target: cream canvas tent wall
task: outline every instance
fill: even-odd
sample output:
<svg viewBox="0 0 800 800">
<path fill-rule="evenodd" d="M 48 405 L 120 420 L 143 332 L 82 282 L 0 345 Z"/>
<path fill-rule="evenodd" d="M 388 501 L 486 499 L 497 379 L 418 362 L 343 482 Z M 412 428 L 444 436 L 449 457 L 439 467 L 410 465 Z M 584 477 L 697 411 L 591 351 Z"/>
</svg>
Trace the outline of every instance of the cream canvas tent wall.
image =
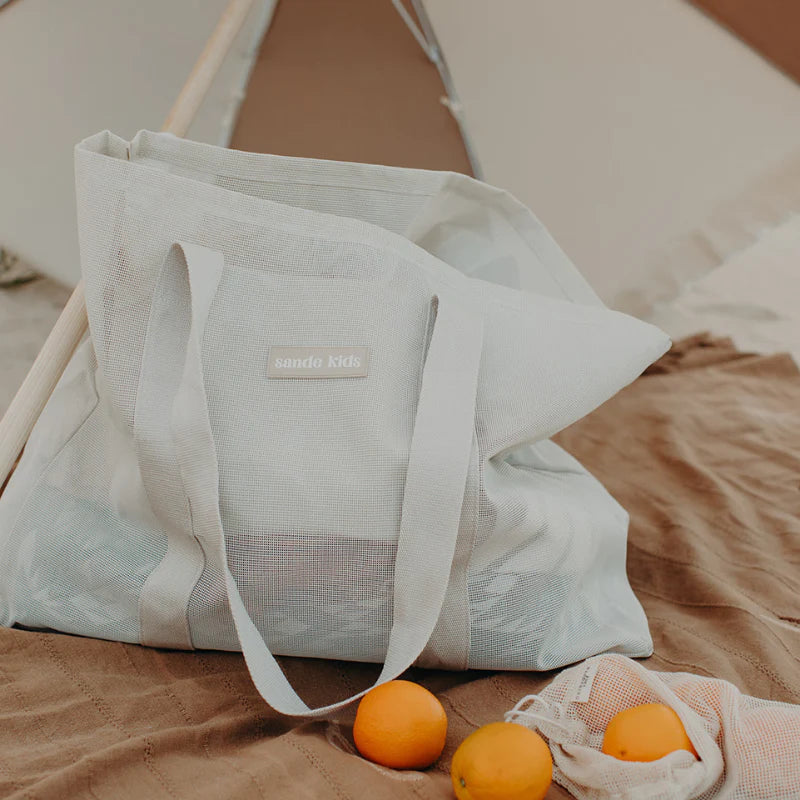
<svg viewBox="0 0 800 800">
<path fill-rule="evenodd" d="M 643 314 L 653 299 L 676 292 L 683 281 L 709 270 L 763 227 L 783 219 L 791 209 L 800 210 L 800 175 L 787 185 L 788 161 L 800 161 L 800 87 L 755 51 L 684 0 L 607 0 L 601 3 L 574 0 L 510 0 L 491 4 L 481 0 L 425 0 L 425 7 L 446 58 L 461 104 L 464 121 L 486 181 L 507 188 L 535 211 L 606 302 Z M 780 19 L 781 3 L 764 3 L 763 13 Z"/>
<path fill-rule="evenodd" d="M 139 0 L 133 4 L 100 0 L 14 0 L 0 10 L 0 112 L 3 122 L 0 129 L 0 247 L 8 248 L 40 271 L 71 286 L 79 279 L 72 157 L 74 144 L 97 130 L 107 128 L 132 136 L 140 128 L 159 128 L 226 4 L 226 0 L 197 3 L 187 0 Z M 187 133 L 198 140 L 227 145 L 249 73 L 275 0 L 258 0 L 252 6 Z"/>
<path fill-rule="evenodd" d="M 800 130 L 800 89 L 752 50 L 683 0 L 614 0 L 600 5 L 574 0 L 510 0 L 496 5 L 480 0 L 396 0 L 396 8 L 422 11 L 452 77 L 450 94 L 472 150 L 472 167 L 488 181 L 507 188 L 538 213 L 606 301 L 644 311 L 631 289 L 646 295 L 645 287 L 676 269 L 683 278 L 712 266 L 706 251 L 725 247 L 706 224 L 720 207 L 751 192 L 752 186 L 794 154 Z M 129 136 L 142 127 L 156 128 L 224 5 L 223 1 L 120 4 L 88 0 L 66 4 L 45 0 L 13 0 L 0 16 L 0 70 L 7 77 L 0 89 L 5 124 L 0 129 L 0 152 L 16 154 L 2 162 L 2 183 L 15 189 L 0 193 L 0 245 L 15 250 L 45 272 L 73 286 L 78 277 L 70 151 L 76 141 L 104 126 Z M 188 133 L 191 138 L 228 144 L 242 90 L 276 0 L 257 1 Z M 289 104 L 316 113 L 303 91 L 313 91 L 316 50 L 330 26 L 330 9 L 321 3 L 282 0 L 302 10 L 304 31 L 293 31 L 296 56 L 282 76 L 288 91 L 261 117 L 270 126 Z M 366 4 L 330 3 L 364 39 L 381 39 Z M 376 47 L 373 59 L 391 94 L 405 77 L 383 60 Z M 346 61 L 348 44 L 335 27 L 330 34 Z M 370 4 L 391 9 L 390 0 Z"/>
</svg>

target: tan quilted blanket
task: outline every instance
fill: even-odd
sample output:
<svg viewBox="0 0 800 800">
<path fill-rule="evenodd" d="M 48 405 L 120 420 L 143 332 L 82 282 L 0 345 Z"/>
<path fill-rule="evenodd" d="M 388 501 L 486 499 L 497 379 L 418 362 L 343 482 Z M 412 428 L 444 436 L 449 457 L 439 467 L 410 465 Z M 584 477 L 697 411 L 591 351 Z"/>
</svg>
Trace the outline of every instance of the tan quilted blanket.
<svg viewBox="0 0 800 800">
<path fill-rule="evenodd" d="M 748 356 L 736 352 L 728 342 L 698 337 L 682 342 L 645 375 L 589 417 L 561 434 L 558 441 L 595 473 L 631 513 L 629 564 L 630 579 L 648 614 L 657 652 L 646 664 L 654 669 L 688 671 L 729 679 L 748 694 L 800 704 L 800 372 L 787 356 Z M 0 629 L 0 796 L 30 800 L 180 798 L 189 800 L 345 798 L 451 798 L 448 769 L 454 747 L 476 726 L 498 719 L 524 694 L 539 690 L 552 675 L 412 672 L 411 676 L 439 693 L 450 718 L 448 744 L 442 759 L 427 772 L 395 772 L 374 766 L 353 754 L 348 717 L 336 723 L 294 721 L 272 713 L 257 696 L 239 654 L 170 652 L 52 633 Z M 365 685 L 375 677 L 375 667 L 284 658 L 284 667 L 310 703 L 324 703 Z M 548 798 L 569 796 L 554 785 Z"/>
</svg>

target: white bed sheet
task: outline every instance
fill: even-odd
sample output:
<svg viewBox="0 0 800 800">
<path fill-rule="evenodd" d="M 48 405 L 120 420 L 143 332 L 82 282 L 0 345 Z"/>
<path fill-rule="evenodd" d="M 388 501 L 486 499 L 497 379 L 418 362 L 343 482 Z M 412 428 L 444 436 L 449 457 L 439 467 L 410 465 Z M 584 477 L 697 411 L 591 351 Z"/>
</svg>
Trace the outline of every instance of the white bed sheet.
<svg viewBox="0 0 800 800">
<path fill-rule="evenodd" d="M 748 247 L 730 256 L 719 266 L 702 277 L 687 284 L 672 301 L 656 305 L 647 318 L 676 338 L 706 330 L 718 335 L 730 336 L 739 349 L 762 353 L 789 352 L 800 365 L 800 214 L 794 214 L 781 224 L 766 230 Z"/>
</svg>

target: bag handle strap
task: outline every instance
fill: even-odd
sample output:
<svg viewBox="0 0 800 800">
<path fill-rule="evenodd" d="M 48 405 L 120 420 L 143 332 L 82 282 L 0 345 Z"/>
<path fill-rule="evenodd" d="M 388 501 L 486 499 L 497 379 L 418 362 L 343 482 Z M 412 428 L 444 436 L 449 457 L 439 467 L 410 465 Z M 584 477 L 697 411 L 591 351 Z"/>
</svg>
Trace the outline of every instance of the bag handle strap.
<svg viewBox="0 0 800 800">
<path fill-rule="evenodd" d="M 477 389 L 483 337 L 481 315 L 472 314 L 455 299 L 439 296 L 433 299 L 436 315 L 423 372 L 408 462 L 394 575 L 393 619 L 384 666 L 375 685 L 394 679 L 414 663 L 424 650 L 439 618 L 445 597 L 458 534 L 473 439 Z M 295 692 L 247 611 L 228 565 L 219 507 L 217 458 L 210 426 L 203 377 L 201 346 L 205 321 L 224 266 L 223 254 L 194 244 L 178 242 L 175 246 L 183 257 L 176 260 L 186 268 L 184 279 L 173 283 L 184 295 L 175 301 L 191 305 L 191 318 L 185 348 L 184 368 L 171 412 L 173 436 L 179 468 L 191 509 L 194 536 L 204 544 L 224 576 L 228 601 L 246 663 L 256 688 L 269 705 L 283 714 L 301 716 L 322 716 L 338 710 L 367 692 L 312 710 Z"/>
</svg>

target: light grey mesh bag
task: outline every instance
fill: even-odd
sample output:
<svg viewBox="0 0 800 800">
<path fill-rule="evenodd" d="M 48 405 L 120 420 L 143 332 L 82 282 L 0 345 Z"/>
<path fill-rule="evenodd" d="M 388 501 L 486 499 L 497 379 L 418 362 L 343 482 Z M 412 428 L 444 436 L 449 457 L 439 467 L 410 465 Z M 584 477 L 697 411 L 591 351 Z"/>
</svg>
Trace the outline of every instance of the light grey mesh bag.
<svg viewBox="0 0 800 800">
<path fill-rule="evenodd" d="M 601 655 L 562 672 L 539 694 L 525 697 L 506 715 L 506 719 L 537 730 L 547 739 L 554 759 L 554 779 L 579 800 L 795 800 L 800 797 L 800 706 L 743 695 L 731 682 L 694 674 L 656 672 L 620 655 Z M 652 702 L 669 706 L 677 713 L 698 756 L 681 749 L 649 762 L 621 761 L 601 751 L 605 731 L 612 718 L 620 711 Z"/>
<path fill-rule="evenodd" d="M 144 132 L 128 143 L 106 132 L 76 148 L 79 229 L 90 329 L 38 423 L 0 504 L 0 621 L 156 646 L 242 650 L 259 691 L 274 708 L 292 714 L 327 713 L 342 704 L 311 711 L 290 688 L 272 654 L 385 662 L 380 681 L 396 676 L 412 663 L 451 668 L 552 669 L 607 650 L 641 657 L 652 650 L 646 619 L 626 580 L 626 514 L 591 475 L 547 438 L 605 401 L 666 350 L 669 339 L 658 329 L 605 308 L 529 211 L 506 194 L 462 175 L 247 154 Z"/>
</svg>

